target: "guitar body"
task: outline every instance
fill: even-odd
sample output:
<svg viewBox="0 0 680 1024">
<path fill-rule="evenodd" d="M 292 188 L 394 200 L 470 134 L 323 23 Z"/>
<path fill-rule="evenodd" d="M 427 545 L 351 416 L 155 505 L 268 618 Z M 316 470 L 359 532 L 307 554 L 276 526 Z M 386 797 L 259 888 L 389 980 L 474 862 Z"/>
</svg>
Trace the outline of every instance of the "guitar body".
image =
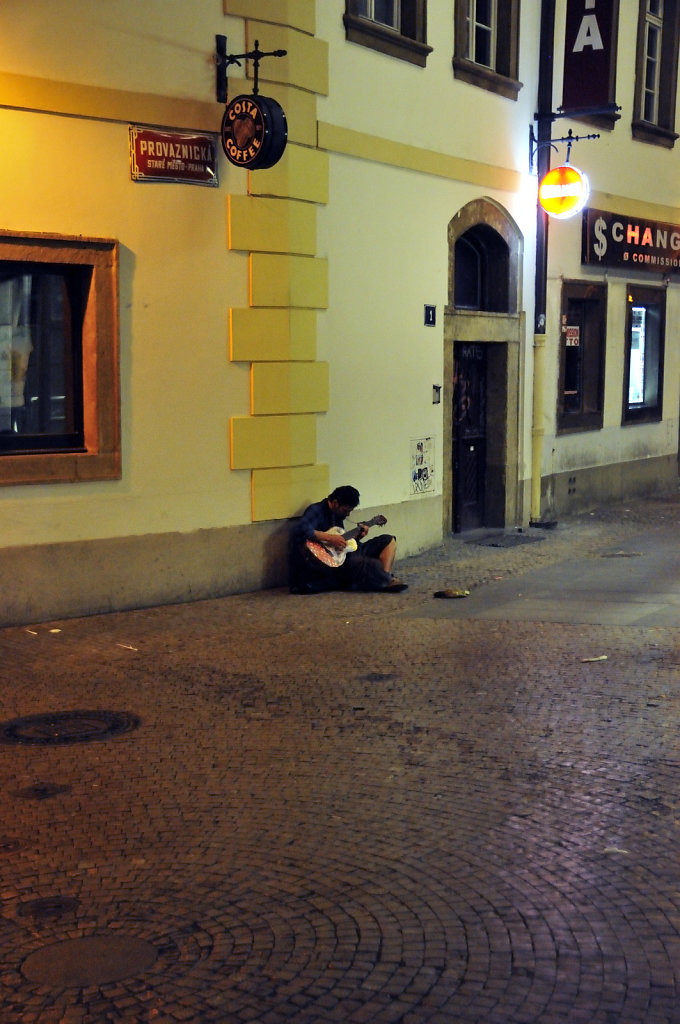
<svg viewBox="0 0 680 1024">
<path fill-rule="evenodd" d="M 342 550 L 338 550 L 316 541 L 310 541 L 306 542 L 306 547 L 316 559 L 331 568 L 337 568 L 343 564 L 347 555 L 352 551 L 356 551 L 358 546 L 356 540 L 350 538 L 347 542 L 347 546 Z M 344 535 L 341 527 L 334 527 L 326 532 L 340 535 Z"/>
<path fill-rule="evenodd" d="M 317 560 L 329 568 L 338 568 L 343 564 L 348 554 L 357 550 L 358 545 L 355 538 L 360 531 L 359 527 L 345 533 L 341 527 L 332 527 L 326 532 L 343 536 L 346 541 L 346 547 L 340 550 L 314 540 L 305 541 L 305 546 L 308 552 Z M 376 525 L 384 525 L 387 521 L 384 516 L 379 515 L 363 525 L 370 527 Z"/>
</svg>

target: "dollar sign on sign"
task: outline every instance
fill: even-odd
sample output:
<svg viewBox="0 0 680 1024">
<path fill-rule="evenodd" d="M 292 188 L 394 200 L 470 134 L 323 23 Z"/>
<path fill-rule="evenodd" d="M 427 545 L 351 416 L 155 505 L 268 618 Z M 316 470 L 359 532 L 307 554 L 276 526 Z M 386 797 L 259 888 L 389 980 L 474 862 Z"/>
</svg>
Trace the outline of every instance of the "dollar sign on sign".
<svg viewBox="0 0 680 1024">
<path fill-rule="evenodd" d="M 594 233 L 598 241 L 593 245 L 593 249 L 599 260 L 601 260 L 607 251 L 606 228 L 606 223 L 604 219 L 600 217 L 595 221 L 594 228 Z"/>
</svg>

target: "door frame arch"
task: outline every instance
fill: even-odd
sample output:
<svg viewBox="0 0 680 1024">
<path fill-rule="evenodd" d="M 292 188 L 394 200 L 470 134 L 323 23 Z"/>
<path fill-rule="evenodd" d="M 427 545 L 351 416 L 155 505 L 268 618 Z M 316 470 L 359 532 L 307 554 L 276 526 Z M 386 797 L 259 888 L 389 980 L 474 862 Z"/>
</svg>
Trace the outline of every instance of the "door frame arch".
<svg viewBox="0 0 680 1024">
<path fill-rule="evenodd" d="M 518 225 L 501 204 L 488 197 L 480 197 L 461 208 L 448 224 L 448 303 L 444 312 L 444 362 L 443 527 L 446 535 L 453 530 L 453 396 L 454 346 L 458 341 L 488 345 L 490 406 L 495 431 L 495 444 L 488 456 L 487 470 L 491 483 L 488 525 L 508 527 L 520 525 L 523 519 L 520 480 L 520 413 L 522 398 L 523 339 L 525 335 L 525 314 L 522 308 L 522 284 L 524 240 Z M 455 244 L 458 237 L 481 223 L 491 227 L 504 239 L 509 248 L 508 313 L 457 309 L 455 305 Z"/>
</svg>

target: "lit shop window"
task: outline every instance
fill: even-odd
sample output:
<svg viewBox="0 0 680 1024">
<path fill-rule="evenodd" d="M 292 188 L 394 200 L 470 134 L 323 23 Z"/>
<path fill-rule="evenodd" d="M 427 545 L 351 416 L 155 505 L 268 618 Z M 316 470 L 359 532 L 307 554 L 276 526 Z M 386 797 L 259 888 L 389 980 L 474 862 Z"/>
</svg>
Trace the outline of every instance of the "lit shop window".
<svg viewBox="0 0 680 1024">
<path fill-rule="evenodd" d="M 423 67 L 432 48 L 427 45 L 427 0 L 346 0 L 344 19 L 346 38 L 350 41 Z"/>
<path fill-rule="evenodd" d="M 454 48 L 453 68 L 454 77 L 515 100 L 522 84 L 518 81 L 519 23 L 519 0 L 456 0 L 455 9 Z"/>
<path fill-rule="evenodd" d="M 64 239 L 0 233 L 0 484 L 70 481 L 117 478 L 120 474 L 118 375 L 117 243 L 106 240 Z"/>
<path fill-rule="evenodd" d="M 603 418 L 604 365 L 606 326 L 606 286 L 565 281 L 563 288 L 560 340 L 560 360 L 558 398 L 558 430 L 562 432 L 601 429 Z"/>
<path fill-rule="evenodd" d="M 678 45 L 680 18 L 680 0 L 640 0 L 636 64 L 635 111 L 632 127 L 634 138 L 666 147 L 671 148 L 678 136 L 675 130 L 675 114 L 678 60 Z"/>
<path fill-rule="evenodd" d="M 665 289 L 646 289 L 629 286 L 627 318 L 623 422 L 628 423 L 657 421 L 662 418 L 663 359 L 665 327 Z"/>
</svg>

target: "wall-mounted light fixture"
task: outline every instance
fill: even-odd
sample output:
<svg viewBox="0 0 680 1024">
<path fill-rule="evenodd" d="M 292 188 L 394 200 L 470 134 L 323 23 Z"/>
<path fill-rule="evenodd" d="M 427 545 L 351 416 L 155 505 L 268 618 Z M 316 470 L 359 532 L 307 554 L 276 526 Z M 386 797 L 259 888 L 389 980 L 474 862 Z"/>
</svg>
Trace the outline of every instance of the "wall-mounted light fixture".
<svg viewBox="0 0 680 1024">
<path fill-rule="evenodd" d="M 587 176 L 577 168 L 567 162 L 548 171 L 540 182 L 538 192 L 538 200 L 542 208 L 548 215 L 558 219 L 567 219 L 582 210 L 586 203 L 590 193 L 590 188 Z"/>
</svg>

